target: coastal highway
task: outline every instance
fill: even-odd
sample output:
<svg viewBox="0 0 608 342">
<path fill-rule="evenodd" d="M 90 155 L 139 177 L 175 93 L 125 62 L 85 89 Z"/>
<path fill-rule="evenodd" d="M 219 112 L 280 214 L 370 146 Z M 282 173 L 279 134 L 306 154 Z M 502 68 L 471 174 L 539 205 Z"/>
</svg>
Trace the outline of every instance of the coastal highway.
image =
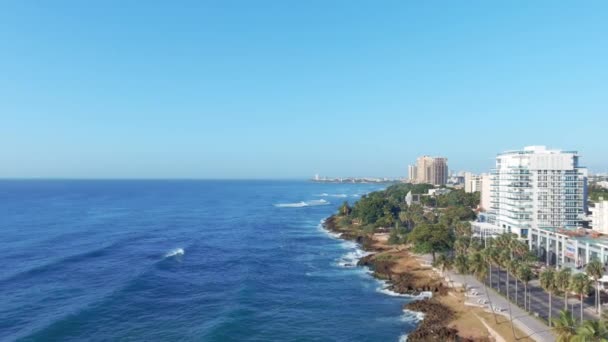
<svg viewBox="0 0 608 342">
<path fill-rule="evenodd" d="M 528 289 L 528 293 L 530 297 L 530 311 L 547 320 L 549 313 L 549 294 L 540 287 L 539 279 L 529 282 Z M 593 294 L 584 299 L 584 309 L 583 316 L 585 320 L 593 320 L 599 317 L 595 314 L 594 303 L 594 295 L 595 291 L 592 289 Z M 552 295 L 552 318 L 559 317 L 560 311 L 564 309 L 564 300 L 563 295 Z M 571 295 L 568 300 L 568 309 L 573 313 L 573 317 L 578 321 L 580 318 L 580 301 L 578 296 Z M 506 271 L 500 270 L 500 294 L 506 297 Z M 517 301 L 523 309 L 523 306 L 525 293 L 523 284 L 518 281 L 518 290 Z M 492 287 L 497 291 L 499 278 L 498 273 L 498 267 L 492 266 Z M 509 275 L 509 295 L 512 301 L 515 302 L 515 278 Z M 603 303 L 608 303 L 608 297 L 603 293 L 602 300 Z M 489 274 L 485 284 L 489 284 Z"/>
</svg>

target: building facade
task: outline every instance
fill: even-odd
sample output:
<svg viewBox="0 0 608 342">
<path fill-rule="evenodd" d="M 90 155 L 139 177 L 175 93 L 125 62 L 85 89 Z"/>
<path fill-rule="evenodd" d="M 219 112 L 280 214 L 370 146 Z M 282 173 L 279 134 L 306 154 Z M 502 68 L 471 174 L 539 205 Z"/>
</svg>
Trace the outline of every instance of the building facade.
<svg viewBox="0 0 608 342">
<path fill-rule="evenodd" d="M 417 166 L 415 165 L 408 165 L 408 181 L 411 183 L 416 183 L 417 181 Z"/>
<path fill-rule="evenodd" d="M 527 239 L 529 229 L 556 228 L 575 228 L 581 226 L 585 211 L 587 169 L 579 166 L 579 158 L 577 152 L 554 150 L 550 150 L 543 146 L 531 146 L 518 151 L 510 151 L 498 155 L 496 159 L 496 167 L 492 172 L 490 216 L 491 222 L 503 228 L 508 232 L 513 232 L 523 239 Z"/>
<path fill-rule="evenodd" d="M 480 209 L 482 212 L 486 212 L 490 210 L 491 204 L 491 178 L 490 174 L 481 174 L 480 205 Z"/>
<path fill-rule="evenodd" d="M 482 187 L 482 176 L 480 175 L 476 175 L 469 172 L 464 173 L 464 188 L 465 192 L 469 193 L 480 192 Z"/>
<path fill-rule="evenodd" d="M 582 228 L 587 198 L 587 169 L 579 165 L 579 157 L 577 152 L 570 151 L 550 150 L 543 146 L 531 146 L 518 151 L 510 151 L 497 155 L 496 166 L 489 178 L 490 208 L 487 222 L 474 222 L 473 227 L 475 234 L 486 237 L 508 232 L 516 234 L 518 238 L 527 242 L 531 250 L 548 265 L 573 268 L 576 273 L 593 259 L 598 259 L 608 265 L 608 237 L 601 234 L 601 221 L 608 217 L 608 203 L 596 205 L 592 210 L 597 219 L 598 228 L 593 230 Z M 484 204 L 484 183 L 482 178 L 482 208 Z"/>
<path fill-rule="evenodd" d="M 423 156 L 417 159 L 416 165 L 410 165 L 408 168 L 408 177 L 411 182 L 416 183 L 428 183 L 436 186 L 445 185 L 448 179 L 448 171 L 447 158 Z"/>
<path fill-rule="evenodd" d="M 604 234 L 608 234 L 608 200 L 603 200 L 603 198 L 600 198 L 600 201 L 596 202 L 589 209 L 591 213 L 591 228 L 599 233 Z"/>
</svg>

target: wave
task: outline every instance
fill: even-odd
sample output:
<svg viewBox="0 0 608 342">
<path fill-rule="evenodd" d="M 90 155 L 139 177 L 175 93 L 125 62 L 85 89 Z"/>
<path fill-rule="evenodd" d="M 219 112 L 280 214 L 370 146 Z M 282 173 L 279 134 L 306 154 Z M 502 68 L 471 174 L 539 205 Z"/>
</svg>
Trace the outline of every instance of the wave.
<svg viewBox="0 0 608 342">
<path fill-rule="evenodd" d="M 164 258 L 168 258 L 176 256 L 180 256 L 184 255 L 184 250 L 181 248 L 178 248 L 174 249 L 165 254 Z"/>
<path fill-rule="evenodd" d="M 323 199 L 320 200 L 316 200 L 304 201 L 293 203 L 281 203 L 273 205 L 276 207 L 285 208 L 295 208 L 313 206 L 327 205 L 331 203 Z"/>
<path fill-rule="evenodd" d="M 414 321 L 415 322 L 419 322 L 423 320 L 425 316 L 425 314 L 421 312 L 411 311 L 413 310 L 404 309 L 403 311 L 403 315 L 401 316 L 401 320 L 404 321 L 410 322 Z"/>
<path fill-rule="evenodd" d="M 338 239 L 340 238 L 342 234 L 340 233 L 336 233 L 328 230 L 323 227 L 325 220 L 321 220 L 321 223 L 317 225 L 318 230 L 324 233 L 328 236 L 334 239 Z"/>
<path fill-rule="evenodd" d="M 359 260 L 364 257 L 372 253 L 370 253 L 363 250 L 355 243 L 351 241 L 346 241 L 341 244 L 343 248 L 351 250 L 340 257 L 337 263 L 338 266 L 348 268 L 352 268 L 357 266 Z"/>
<path fill-rule="evenodd" d="M 322 193 L 315 196 L 324 197 L 332 197 L 345 198 L 349 196 L 346 194 L 334 194 Z"/>
</svg>

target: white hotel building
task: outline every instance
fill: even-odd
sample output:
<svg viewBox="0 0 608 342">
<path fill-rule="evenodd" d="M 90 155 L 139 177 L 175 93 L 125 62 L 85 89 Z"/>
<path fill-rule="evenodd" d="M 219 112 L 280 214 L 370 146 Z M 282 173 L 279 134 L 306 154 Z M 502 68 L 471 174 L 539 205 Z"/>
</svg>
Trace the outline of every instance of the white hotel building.
<svg viewBox="0 0 608 342">
<path fill-rule="evenodd" d="M 587 193 L 587 169 L 579 165 L 579 157 L 577 152 L 571 151 L 551 150 L 543 146 L 531 146 L 517 151 L 510 151 L 499 154 L 496 159 L 496 166 L 490 177 L 490 203 L 488 211 L 488 222 L 474 224 L 475 231 L 486 236 L 506 232 L 513 233 L 526 242 L 547 265 L 581 267 L 596 257 L 606 264 L 608 260 L 608 238 L 581 227 L 585 217 Z"/>
</svg>

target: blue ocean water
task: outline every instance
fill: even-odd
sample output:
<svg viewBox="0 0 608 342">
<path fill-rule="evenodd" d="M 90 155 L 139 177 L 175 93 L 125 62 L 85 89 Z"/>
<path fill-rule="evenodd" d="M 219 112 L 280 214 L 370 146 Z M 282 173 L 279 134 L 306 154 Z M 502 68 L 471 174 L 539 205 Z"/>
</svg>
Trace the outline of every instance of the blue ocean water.
<svg viewBox="0 0 608 342">
<path fill-rule="evenodd" d="M 410 298 L 390 296 L 382 292 L 382 284 L 371 277 L 364 268 L 344 267 L 362 253 L 354 244 L 334 238 L 320 228 L 320 221 L 335 211 L 344 200 L 354 201 L 362 194 L 379 189 L 380 185 L 360 184 L 321 184 L 299 181 L 90 181 L 36 180 L 36 181 L 0 181 L 0 341 L 319 341 L 395 341 L 416 326 L 416 315 L 402 312 L 402 306 Z"/>
</svg>

